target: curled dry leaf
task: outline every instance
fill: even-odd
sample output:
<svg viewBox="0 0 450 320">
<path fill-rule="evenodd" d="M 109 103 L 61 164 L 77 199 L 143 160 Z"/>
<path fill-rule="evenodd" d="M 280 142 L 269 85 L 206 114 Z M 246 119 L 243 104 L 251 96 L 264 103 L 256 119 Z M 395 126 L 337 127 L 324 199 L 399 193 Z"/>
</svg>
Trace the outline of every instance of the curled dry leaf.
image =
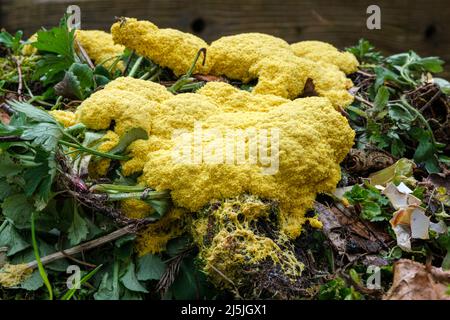
<svg viewBox="0 0 450 320">
<path fill-rule="evenodd" d="M 429 267 L 420 263 L 411 260 L 403 259 L 398 261 L 394 265 L 394 274 L 393 283 L 387 294 L 382 298 L 385 300 L 450 300 L 450 295 L 447 294 L 448 286 L 450 282 L 450 272 L 431 266 Z"/>
</svg>

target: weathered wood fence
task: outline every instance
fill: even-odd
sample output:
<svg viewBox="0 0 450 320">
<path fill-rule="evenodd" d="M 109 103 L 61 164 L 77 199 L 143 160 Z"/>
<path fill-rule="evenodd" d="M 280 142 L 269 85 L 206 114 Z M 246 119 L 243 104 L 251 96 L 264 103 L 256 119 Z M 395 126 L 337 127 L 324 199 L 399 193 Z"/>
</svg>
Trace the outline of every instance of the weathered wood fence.
<svg viewBox="0 0 450 320">
<path fill-rule="evenodd" d="M 255 31 L 267 33 L 279 36 L 291 42 L 307 39 L 316 39 L 330 42 L 339 47 L 351 46 L 361 37 L 367 38 L 386 53 L 392 53 L 412 49 L 423 55 L 437 55 L 450 62 L 450 0 L 381 0 L 377 1 L 367 0 L 343 0 L 339 1 L 323 0 L 207 0 L 194 1 L 168 0 L 0 0 L 0 26 L 12 31 L 22 29 L 29 35 L 41 26 L 49 27 L 57 23 L 68 5 L 77 3 L 81 8 L 82 27 L 108 30 L 115 16 L 127 16 L 150 20 L 160 26 L 176 28 L 195 33 L 209 42 L 223 35 Z M 369 30 L 366 26 L 366 9 L 371 3 L 381 6 L 381 30 Z"/>
</svg>

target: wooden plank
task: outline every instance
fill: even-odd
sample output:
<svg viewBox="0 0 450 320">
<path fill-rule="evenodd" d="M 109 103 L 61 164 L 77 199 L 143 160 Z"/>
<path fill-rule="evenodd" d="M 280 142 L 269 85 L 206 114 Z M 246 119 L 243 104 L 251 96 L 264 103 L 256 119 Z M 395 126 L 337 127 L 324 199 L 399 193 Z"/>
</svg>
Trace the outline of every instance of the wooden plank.
<svg viewBox="0 0 450 320">
<path fill-rule="evenodd" d="M 413 49 L 422 55 L 437 55 L 450 62 L 450 25 L 447 20 L 450 13 L 450 7 L 447 0 L 385 0 L 375 1 L 382 9 L 382 30 L 367 30 L 366 25 L 366 7 L 374 2 L 367 0 L 358 1 L 346 0 L 339 1 L 315 0 L 285 0 L 281 1 L 265 0 L 248 0 L 244 1 L 232 0 L 187 1 L 177 0 L 84 0 L 80 1 L 64 0 L 1 0 L 0 17 L 0 25 L 11 31 L 23 29 L 28 36 L 41 26 L 49 27 L 56 24 L 69 4 L 78 4 L 82 11 L 82 27 L 86 29 L 99 29 L 108 30 L 115 16 L 126 16 L 149 20 L 162 27 L 169 27 L 195 33 L 210 42 L 221 36 L 245 32 L 260 32 L 272 34 L 283 38 L 290 42 L 311 39 L 323 40 L 342 48 L 354 44 L 361 37 L 367 38 L 387 54 Z"/>
</svg>

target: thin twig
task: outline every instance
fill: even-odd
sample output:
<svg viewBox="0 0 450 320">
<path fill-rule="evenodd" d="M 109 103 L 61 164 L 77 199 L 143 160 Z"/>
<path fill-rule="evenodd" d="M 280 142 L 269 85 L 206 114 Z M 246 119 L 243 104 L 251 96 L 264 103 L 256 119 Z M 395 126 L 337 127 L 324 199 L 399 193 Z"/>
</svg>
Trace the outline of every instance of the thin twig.
<svg viewBox="0 0 450 320">
<path fill-rule="evenodd" d="M 433 97 L 419 110 L 422 114 L 438 97 L 442 96 L 441 95 L 441 91 L 440 90 L 436 92 L 437 93 L 433 95 Z"/>
<path fill-rule="evenodd" d="M 76 246 L 66 250 L 57 252 L 54 253 L 41 258 L 42 265 L 45 265 L 60 259 L 70 256 L 95 248 L 104 244 L 115 240 L 125 235 L 130 234 L 135 232 L 134 226 L 129 225 L 104 236 Z M 37 267 L 37 261 L 33 261 L 26 264 L 29 268 L 33 269 Z"/>
<path fill-rule="evenodd" d="M 77 39 L 75 39 L 75 43 L 77 46 L 83 58 L 88 64 L 91 69 L 94 69 L 95 67 L 95 66 L 87 53 L 83 47 Z"/>
<path fill-rule="evenodd" d="M 372 103 L 357 95 L 355 95 L 354 98 L 358 101 L 365 104 L 370 107 L 373 108 L 374 108 L 374 105 Z"/>
<path fill-rule="evenodd" d="M 17 66 L 18 76 L 18 88 L 17 90 L 18 98 L 21 102 L 22 98 L 23 82 L 23 80 L 21 64 L 20 60 L 13 56 L 12 58 L 15 62 Z"/>
</svg>

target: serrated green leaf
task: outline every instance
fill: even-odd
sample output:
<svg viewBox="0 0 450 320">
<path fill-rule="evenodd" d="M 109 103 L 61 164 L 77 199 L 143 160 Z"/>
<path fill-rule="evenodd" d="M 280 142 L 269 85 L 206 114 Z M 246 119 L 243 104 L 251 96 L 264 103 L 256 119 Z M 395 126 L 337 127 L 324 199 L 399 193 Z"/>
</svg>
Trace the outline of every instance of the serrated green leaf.
<svg viewBox="0 0 450 320">
<path fill-rule="evenodd" d="M 72 72 L 77 78 L 79 82 L 82 89 L 83 90 L 94 87 L 93 72 L 93 71 L 88 65 L 80 63 L 75 63 L 70 66 L 69 72 Z"/>
<path fill-rule="evenodd" d="M 55 119 L 47 112 L 32 105 L 28 103 L 24 102 L 12 101 L 8 101 L 8 105 L 10 105 L 12 109 L 13 109 L 26 115 L 26 117 L 32 120 L 37 122 L 41 122 L 56 123 Z"/>
<path fill-rule="evenodd" d="M 76 245 L 80 243 L 86 239 L 89 232 L 88 226 L 87 223 L 84 218 L 83 218 L 79 215 L 78 210 L 74 210 L 73 220 L 71 225 L 68 231 L 68 237 L 70 241 L 71 245 Z"/>
<path fill-rule="evenodd" d="M 22 139 L 32 141 L 32 146 L 41 146 L 44 150 L 49 151 L 54 151 L 57 145 L 60 138 L 62 138 L 62 132 L 56 124 L 52 123 L 39 123 L 35 125 L 24 130 L 23 134 L 21 136 Z"/>
</svg>

